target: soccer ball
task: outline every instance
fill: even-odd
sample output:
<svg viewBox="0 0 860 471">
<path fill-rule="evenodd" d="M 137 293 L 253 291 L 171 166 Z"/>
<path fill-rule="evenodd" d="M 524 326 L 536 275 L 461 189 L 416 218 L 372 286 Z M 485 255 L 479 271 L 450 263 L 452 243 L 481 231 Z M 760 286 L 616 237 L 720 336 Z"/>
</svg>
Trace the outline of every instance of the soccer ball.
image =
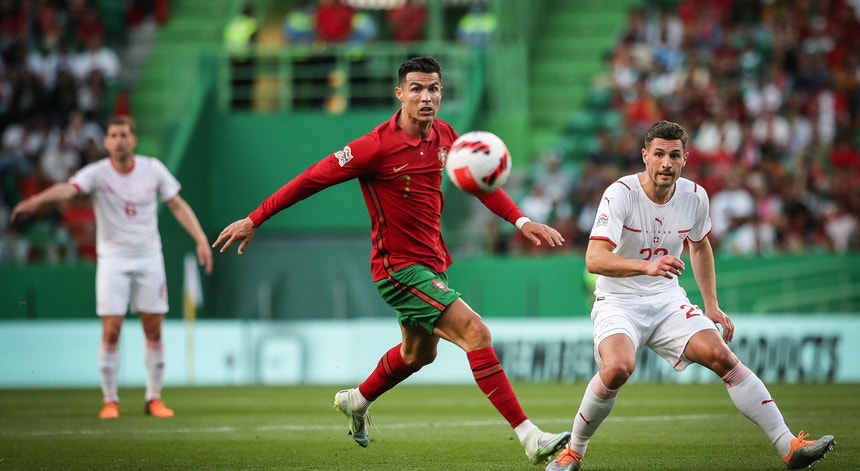
<svg viewBox="0 0 860 471">
<path fill-rule="evenodd" d="M 448 176 L 455 186 L 471 194 L 490 193 L 501 187 L 507 180 L 510 174 L 512 165 L 510 155 L 506 145 L 499 137 L 492 133 L 484 131 L 473 131 L 461 135 L 453 144 L 447 156 L 446 169 Z"/>
</svg>

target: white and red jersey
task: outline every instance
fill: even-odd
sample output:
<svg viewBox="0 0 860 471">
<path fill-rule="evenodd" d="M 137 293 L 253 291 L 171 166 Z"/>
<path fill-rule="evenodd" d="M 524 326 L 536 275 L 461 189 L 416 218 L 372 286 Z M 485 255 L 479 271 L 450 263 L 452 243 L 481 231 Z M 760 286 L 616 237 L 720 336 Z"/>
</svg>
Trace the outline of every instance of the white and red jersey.
<svg viewBox="0 0 860 471">
<path fill-rule="evenodd" d="M 121 172 L 113 167 L 109 158 L 105 158 L 87 165 L 70 178 L 69 183 L 75 186 L 84 194 L 89 195 L 95 208 L 96 224 L 96 246 L 98 255 L 139 255 L 161 250 L 161 240 L 157 220 L 158 200 L 169 201 L 177 196 L 181 188 L 179 183 L 162 162 L 155 158 L 136 155 L 131 171 Z"/>
<path fill-rule="evenodd" d="M 703 240 L 711 230 L 708 195 L 702 187 L 685 178 L 678 178 L 674 194 L 666 204 L 657 204 L 646 195 L 640 183 L 638 174 L 623 177 L 606 188 L 598 208 L 590 239 L 606 240 L 614 245 L 614 253 L 626 258 L 648 260 L 665 255 L 682 256 L 686 238 L 696 242 Z M 680 287 L 677 278 L 668 279 L 663 277 L 646 275 L 628 277 L 615 277 L 599 276 L 596 283 L 595 295 L 621 294 L 649 295 L 668 291 Z"/>
</svg>

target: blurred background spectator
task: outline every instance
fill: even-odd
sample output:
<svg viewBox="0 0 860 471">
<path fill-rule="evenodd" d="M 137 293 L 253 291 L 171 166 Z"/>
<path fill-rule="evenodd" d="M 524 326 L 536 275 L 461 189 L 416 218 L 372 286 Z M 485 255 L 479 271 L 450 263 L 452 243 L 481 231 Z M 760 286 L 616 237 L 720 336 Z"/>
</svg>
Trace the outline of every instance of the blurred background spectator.
<svg viewBox="0 0 860 471">
<path fill-rule="evenodd" d="M 230 75 L 232 95 L 231 100 L 232 109 L 241 109 L 246 110 L 252 108 L 253 102 L 253 87 L 256 79 L 255 72 L 256 60 L 252 50 L 257 41 L 259 30 L 259 23 L 255 15 L 254 4 L 246 3 L 238 14 L 229 21 L 224 29 L 223 36 L 225 48 L 230 58 Z"/>
<path fill-rule="evenodd" d="M 484 48 L 493 37 L 496 31 L 498 24 L 496 17 L 492 12 L 487 11 L 487 5 L 482 2 L 475 2 L 470 6 L 469 11 L 460 18 L 457 28 L 457 36 L 458 40 L 465 44 L 478 48 Z"/>
<path fill-rule="evenodd" d="M 420 41 L 425 38 L 425 31 L 427 19 L 427 10 L 423 3 L 420 3 L 416 0 L 406 0 L 405 2 L 388 10 L 386 14 L 387 25 L 391 32 L 392 39 L 397 42 L 411 42 Z"/>
<path fill-rule="evenodd" d="M 627 20 L 608 55 L 606 76 L 596 78 L 592 93 L 609 95 L 606 106 L 585 109 L 591 115 L 575 117 L 586 125 L 572 125 L 563 138 L 568 142 L 585 142 L 561 154 L 561 167 L 573 180 L 569 197 L 579 233 L 572 241 L 574 251 L 584 250 L 594 217 L 594 181 L 609 183 L 620 176 L 642 170 L 639 137 L 645 127 L 662 118 L 685 124 L 690 134 L 689 161 L 683 175 L 701 184 L 710 194 L 714 228 L 709 238 L 723 254 L 736 255 L 858 250 L 860 208 L 860 118 L 860 4 L 843 0 L 798 3 L 786 0 L 743 2 L 707 0 L 679 0 L 675 1 L 647 1 L 628 12 Z M 532 187 L 508 188 L 509 192 L 531 194 Z M 553 213 L 550 223 L 568 224 Z"/>
</svg>

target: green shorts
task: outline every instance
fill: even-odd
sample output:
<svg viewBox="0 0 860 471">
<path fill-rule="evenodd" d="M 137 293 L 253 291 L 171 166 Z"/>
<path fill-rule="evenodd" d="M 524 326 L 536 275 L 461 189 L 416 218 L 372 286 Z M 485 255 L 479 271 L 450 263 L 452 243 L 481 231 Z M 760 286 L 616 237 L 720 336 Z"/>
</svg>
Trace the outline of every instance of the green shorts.
<svg viewBox="0 0 860 471">
<path fill-rule="evenodd" d="M 411 265 L 390 273 L 386 278 L 376 282 L 376 286 L 383 299 L 396 310 L 400 326 L 420 326 L 432 334 L 435 324 L 443 311 L 452 303 L 462 295 L 458 292 L 447 287 L 447 273 L 437 273 L 430 269 L 419 265 Z"/>
</svg>

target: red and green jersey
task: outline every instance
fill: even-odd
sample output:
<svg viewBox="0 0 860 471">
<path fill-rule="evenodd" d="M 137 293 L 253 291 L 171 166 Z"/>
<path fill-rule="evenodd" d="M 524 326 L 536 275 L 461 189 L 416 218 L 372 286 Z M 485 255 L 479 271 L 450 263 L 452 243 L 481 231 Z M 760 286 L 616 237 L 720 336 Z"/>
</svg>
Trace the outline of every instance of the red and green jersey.
<svg viewBox="0 0 860 471">
<path fill-rule="evenodd" d="M 374 282 L 386 278 L 390 272 L 409 265 L 419 264 L 438 272 L 445 272 L 452 261 L 441 234 L 441 212 L 444 204 L 441 187 L 447 153 L 458 135 L 447 122 L 435 119 L 427 138 L 412 136 L 397 125 L 398 111 L 391 119 L 381 124 L 369 133 L 352 141 L 345 147 L 311 166 L 265 200 L 249 216 L 257 227 L 275 214 L 327 187 L 355 178 L 359 180 L 372 225 L 371 271 Z M 513 224 L 523 214 L 503 191 L 499 190 L 491 194 L 479 196 L 483 203 L 496 214 Z"/>
</svg>

